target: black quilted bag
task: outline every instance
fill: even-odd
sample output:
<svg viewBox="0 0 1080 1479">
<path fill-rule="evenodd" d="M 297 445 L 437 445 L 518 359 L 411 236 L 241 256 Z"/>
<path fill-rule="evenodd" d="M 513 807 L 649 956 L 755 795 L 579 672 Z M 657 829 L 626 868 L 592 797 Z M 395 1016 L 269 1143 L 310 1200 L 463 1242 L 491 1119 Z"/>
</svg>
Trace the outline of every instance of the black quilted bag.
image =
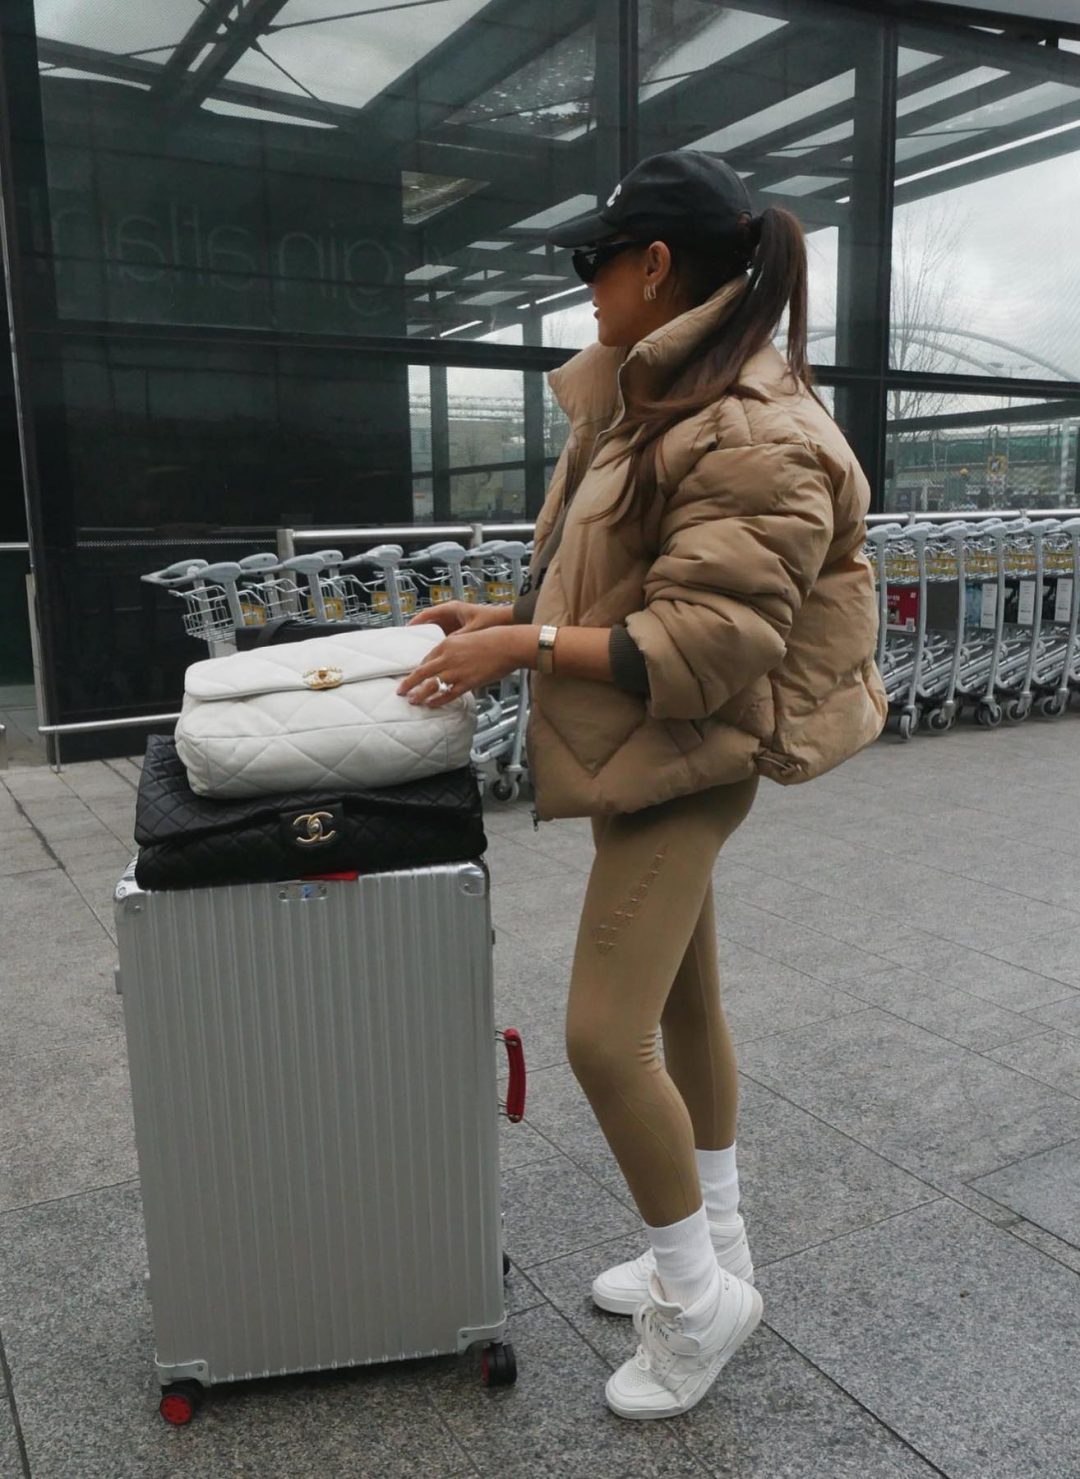
<svg viewBox="0 0 1080 1479">
<path fill-rule="evenodd" d="M 312 792 L 221 802 L 193 794 L 171 736 L 150 735 L 136 805 L 135 838 L 139 846 L 135 880 L 148 890 L 185 889 L 227 884 L 278 881 L 325 873 L 403 869 L 476 859 L 486 850 L 480 793 L 473 771 L 467 767 L 410 783 L 341 796 Z"/>
</svg>

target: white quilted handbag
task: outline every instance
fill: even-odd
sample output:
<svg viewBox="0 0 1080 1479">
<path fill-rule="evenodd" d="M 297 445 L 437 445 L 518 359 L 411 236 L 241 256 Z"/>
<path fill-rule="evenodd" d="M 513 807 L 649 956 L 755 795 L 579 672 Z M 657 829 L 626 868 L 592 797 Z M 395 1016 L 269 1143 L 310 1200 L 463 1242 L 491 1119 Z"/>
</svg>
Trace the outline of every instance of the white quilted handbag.
<svg viewBox="0 0 1080 1479">
<path fill-rule="evenodd" d="M 311 789 L 345 792 L 396 784 L 458 768 L 468 763 L 476 720 L 476 702 L 470 694 L 434 709 L 410 703 L 396 692 L 400 679 L 420 664 L 444 636 L 436 626 L 349 631 L 198 662 L 187 668 L 182 712 L 176 728 L 176 746 L 194 793 L 217 798 L 240 798 Z"/>
</svg>

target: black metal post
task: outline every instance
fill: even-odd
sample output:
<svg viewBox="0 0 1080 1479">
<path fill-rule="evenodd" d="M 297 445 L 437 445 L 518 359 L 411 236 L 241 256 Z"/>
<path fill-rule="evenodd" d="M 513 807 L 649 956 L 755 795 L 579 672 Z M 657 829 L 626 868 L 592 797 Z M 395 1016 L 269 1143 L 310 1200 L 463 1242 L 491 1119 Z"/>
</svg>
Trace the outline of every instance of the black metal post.
<svg viewBox="0 0 1080 1479">
<path fill-rule="evenodd" d="M 436 522 L 448 520 L 451 510 L 450 447 L 447 369 L 445 365 L 432 364 L 429 369 L 430 383 L 430 404 L 433 516 Z"/>
<path fill-rule="evenodd" d="M 539 511 L 546 493 L 544 390 L 543 375 L 534 371 L 525 371 L 523 375 L 523 422 L 525 467 L 524 482 L 526 517 L 535 517 Z M 525 344 L 541 345 L 543 316 L 535 305 L 531 305 L 524 316 L 523 337 Z"/>
<path fill-rule="evenodd" d="M 44 136 L 32 0 L 6 0 L 0 11 L 0 232 L 10 332 L 14 390 L 35 607 L 33 614 L 40 649 L 40 722 L 47 723 L 58 713 L 58 696 L 51 653 L 53 636 L 44 615 L 50 610 L 53 573 L 46 553 L 48 545 L 75 540 L 71 511 L 63 495 L 53 497 L 51 526 L 46 529 L 41 497 L 42 465 L 62 491 L 70 487 L 63 470 L 67 438 L 41 428 L 36 412 L 31 349 L 31 330 L 57 321 L 53 277 L 47 260 L 43 271 L 40 259 L 49 255 L 50 239 Z M 39 378 L 51 377 L 55 405 L 63 404 L 59 396 L 61 373 L 54 347 L 49 347 L 49 363 L 39 371 Z M 49 763 L 60 763 L 59 737 L 50 735 L 45 742 Z M 37 271 L 32 275 L 23 268 L 37 257 Z"/>
<path fill-rule="evenodd" d="M 854 130 L 850 204 L 838 234 L 837 365 L 871 373 L 868 379 L 836 387 L 836 414 L 869 480 L 875 512 L 883 508 L 886 458 L 886 378 L 889 366 L 892 224 L 897 85 L 897 35 L 894 21 L 881 19 L 872 25 L 852 27 L 850 41 L 855 54 Z"/>
<path fill-rule="evenodd" d="M 638 87 L 637 64 L 637 0 L 597 0 L 595 98 L 596 122 L 596 184 L 598 199 L 602 201 L 637 160 L 637 105 Z"/>
</svg>

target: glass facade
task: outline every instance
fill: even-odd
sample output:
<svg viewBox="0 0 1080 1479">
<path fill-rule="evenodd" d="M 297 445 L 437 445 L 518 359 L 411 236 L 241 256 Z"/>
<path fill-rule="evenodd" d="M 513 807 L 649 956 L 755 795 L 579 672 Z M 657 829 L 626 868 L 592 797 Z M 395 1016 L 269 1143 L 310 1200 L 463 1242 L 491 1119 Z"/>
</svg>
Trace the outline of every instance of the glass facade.
<svg viewBox="0 0 1080 1479">
<path fill-rule="evenodd" d="M 272 546 L 276 527 L 515 519 L 534 514 L 567 430 L 544 375 L 594 336 L 589 293 L 544 236 L 552 225 L 596 203 L 639 157 L 666 148 L 720 152 L 744 176 L 759 202 L 794 209 L 809 233 L 811 350 L 825 396 L 864 464 L 879 509 L 1076 505 L 1080 390 L 1080 283 L 1065 245 L 1080 232 L 1080 23 L 1034 27 L 1018 3 L 1018 24 L 965 25 L 954 9 L 915 23 L 908 7 L 805 0 L 485 0 L 139 0 L 5 0 L 0 9 L 0 173 L 15 355 L 5 411 L 2 528 L 16 540 L 24 530 L 18 419 L 39 595 L 49 718 L 68 723 L 176 705 L 183 666 L 198 654 L 169 607 L 136 577 L 193 550 L 213 558 Z"/>
</svg>

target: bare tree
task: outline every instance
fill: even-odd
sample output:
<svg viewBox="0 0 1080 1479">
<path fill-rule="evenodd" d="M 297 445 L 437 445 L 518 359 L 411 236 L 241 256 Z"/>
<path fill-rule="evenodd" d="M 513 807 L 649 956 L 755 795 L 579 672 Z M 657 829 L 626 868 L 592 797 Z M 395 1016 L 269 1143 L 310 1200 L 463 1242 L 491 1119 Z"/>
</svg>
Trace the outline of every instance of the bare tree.
<svg viewBox="0 0 1080 1479">
<path fill-rule="evenodd" d="M 957 271 L 964 224 L 958 209 L 938 200 L 928 211 L 915 214 L 909 211 L 899 217 L 893 236 L 890 335 L 890 362 L 894 369 L 912 372 L 932 373 L 955 370 L 954 330 L 967 328 L 967 309 Z M 905 388 L 889 391 L 889 420 L 894 421 L 941 414 L 949 401 L 948 393 Z"/>
</svg>

